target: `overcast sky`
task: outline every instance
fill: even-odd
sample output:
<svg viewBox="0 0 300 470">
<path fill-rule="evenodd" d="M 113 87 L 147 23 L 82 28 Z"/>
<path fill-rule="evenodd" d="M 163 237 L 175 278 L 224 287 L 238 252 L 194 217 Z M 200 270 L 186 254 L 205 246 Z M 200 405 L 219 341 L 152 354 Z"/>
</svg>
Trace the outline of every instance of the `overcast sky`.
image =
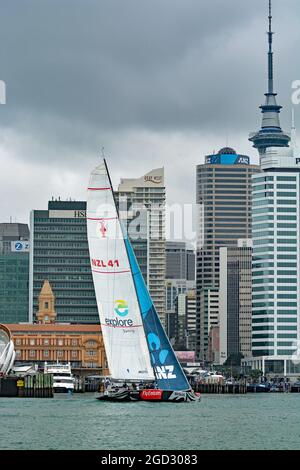
<svg viewBox="0 0 300 470">
<path fill-rule="evenodd" d="M 89 174 L 104 146 L 114 185 L 118 184 L 120 177 L 138 177 L 156 167 L 165 166 L 168 202 L 195 202 L 195 165 L 203 162 L 204 156 L 228 144 L 239 152 L 248 154 L 257 164 L 257 153 L 247 141 L 249 132 L 259 128 L 261 121 L 258 106 L 262 104 L 266 88 L 267 0 L 0 0 L 0 79 L 6 82 L 8 103 L 0 106 L 0 158 L 1 222 L 12 220 L 27 222 L 30 209 L 44 209 L 50 197 L 84 199 Z M 284 105 L 281 117 L 282 126 L 289 131 L 291 110 L 291 82 L 300 78 L 300 0 L 273 0 L 275 65 L 275 86 L 280 104 Z M 300 128 L 300 105 L 294 110 Z"/>
</svg>

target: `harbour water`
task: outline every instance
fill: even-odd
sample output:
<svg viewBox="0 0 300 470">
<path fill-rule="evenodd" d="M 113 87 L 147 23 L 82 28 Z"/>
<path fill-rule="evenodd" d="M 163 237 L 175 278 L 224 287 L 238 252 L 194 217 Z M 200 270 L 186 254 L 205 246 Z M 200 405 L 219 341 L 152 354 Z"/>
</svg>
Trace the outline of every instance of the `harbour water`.
<svg viewBox="0 0 300 470">
<path fill-rule="evenodd" d="M 59 395 L 52 399 L 27 399 L 4 398 L 0 399 L 0 449 L 71 449 L 126 450 L 138 449 L 147 450 L 253 449 L 300 449 L 300 394 L 209 395 L 204 395 L 200 403 L 116 403 L 100 402 L 96 400 L 94 394 L 73 395 Z"/>
</svg>

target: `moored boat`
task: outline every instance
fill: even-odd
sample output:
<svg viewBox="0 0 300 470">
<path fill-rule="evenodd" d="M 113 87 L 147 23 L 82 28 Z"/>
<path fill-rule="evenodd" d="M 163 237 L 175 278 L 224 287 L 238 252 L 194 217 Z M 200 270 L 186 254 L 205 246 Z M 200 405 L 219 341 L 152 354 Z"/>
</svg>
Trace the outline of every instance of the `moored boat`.
<svg viewBox="0 0 300 470">
<path fill-rule="evenodd" d="M 44 374 L 53 374 L 53 389 L 54 393 L 72 393 L 74 390 L 74 386 L 75 380 L 71 370 L 71 366 L 70 363 L 63 364 L 56 362 L 58 363 L 49 364 L 45 361 L 44 370 Z"/>
</svg>

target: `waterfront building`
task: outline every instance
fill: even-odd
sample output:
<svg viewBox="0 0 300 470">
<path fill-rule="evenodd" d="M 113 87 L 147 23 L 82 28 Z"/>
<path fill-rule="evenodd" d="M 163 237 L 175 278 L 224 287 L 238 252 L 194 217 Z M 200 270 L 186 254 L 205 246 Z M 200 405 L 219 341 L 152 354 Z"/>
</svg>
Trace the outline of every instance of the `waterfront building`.
<svg viewBox="0 0 300 470">
<path fill-rule="evenodd" d="M 220 247 L 220 276 L 219 299 L 219 332 L 220 344 L 219 348 L 220 356 L 220 364 L 222 364 L 227 360 L 237 364 L 240 363 L 241 358 L 251 356 L 252 336 L 252 239 L 247 240 L 238 240 L 237 246 L 225 247 Z"/>
<path fill-rule="evenodd" d="M 178 335 L 178 329 L 179 325 L 177 324 L 178 318 L 176 307 L 176 303 L 179 295 L 183 294 L 195 288 L 195 253 L 193 249 L 188 247 L 185 242 L 166 241 L 166 278 L 165 282 L 166 294 L 166 327 L 167 333 L 172 342 L 175 342 Z"/>
<path fill-rule="evenodd" d="M 197 294 L 196 305 L 197 312 L 196 315 L 196 352 L 201 359 L 201 360 L 209 362 L 208 355 L 209 341 L 209 337 L 211 329 L 219 325 L 219 289 L 211 287 L 202 287 L 199 292 L 199 297 Z M 199 342 L 199 331 L 200 333 L 200 345 Z"/>
<path fill-rule="evenodd" d="M 53 323 L 49 324 L 6 324 L 12 334 L 16 354 L 15 365 L 36 364 L 43 368 L 45 362 L 70 362 L 73 372 L 82 375 L 108 375 L 106 359 L 100 325 L 87 324 L 83 325 L 74 325 Z"/>
<path fill-rule="evenodd" d="M 49 280 L 56 299 L 57 322 L 93 324 L 99 323 L 99 318 L 91 271 L 87 237 L 86 220 L 86 201 L 69 201 L 53 200 L 48 203 L 48 210 L 32 210 L 30 221 L 31 225 L 29 293 L 29 322 L 37 321 L 38 297 L 45 279 Z"/>
<path fill-rule="evenodd" d="M 251 181 L 252 175 L 260 171 L 259 166 L 250 164 L 249 156 L 237 154 L 233 148 L 223 148 L 217 154 L 206 156 L 205 163 L 197 166 L 197 203 L 200 215 L 199 219 L 197 249 L 196 274 L 197 302 L 197 357 L 207 361 L 208 339 L 210 327 L 218 325 L 218 315 L 215 302 L 218 297 L 219 279 L 219 249 L 223 246 L 235 246 L 239 238 L 251 238 Z M 214 307 L 212 310 L 210 302 L 211 294 L 213 294 Z M 216 320 L 212 315 L 212 311 L 217 314 Z"/>
<path fill-rule="evenodd" d="M 176 337 L 175 346 L 175 350 L 186 350 L 195 351 L 196 322 L 196 302 L 195 289 L 191 290 L 188 290 L 184 293 L 178 294 L 175 305 L 175 316 L 176 320 L 175 339 Z"/>
<path fill-rule="evenodd" d="M 220 326 L 212 326 L 210 329 L 208 339 L 208 362 L 214 365 L 219 365 L 223 362 L 221 361 L 220 348 Z"/>
<path fill-rule="evenodd" d="M 82 375 L 90 375 L 94 374 L 107 375 L 108 373 L 106 358 L 102 334 L 100 325 L 96 324 L 83 325 L 75 325 L 56 323 L 57 317 L 55 306 L 55 298 L 49 281 L 45 280 L 38 298 L 38 305 L 37 318 L 39 323 L 33 324 L 6 324 L 6 326 L 11 332 L 16 354 L 15 365 L 22 364 L 22 365 L 33 364 L 43 367 L 45 362 L 70 362 L 73 372 Z"/>
<path fill-rule="evenodd" d="M 29 230 L 27 224 L 13 223 L 1 223 L 0 226 L 0 323 L 19 322 L 24 322 L 28 321 L 28 306 L 29 272 Z"/>
<path fill-rule="evenodd" d="M 164 171 L 163 167 L 151 171 L 139 178 L 129 179 L 122 178 L 117 191 L 115 194 L 120 213 L 120 217 L 125 223 L 127 227 L 129 237 L 143 275 L 158 314 L 164 326 L 165 324 L 165 273 L 166 269 L 165 224 L 165 198 Z"/>
<path fill-rule="evenodd" d="M 244 364 L 250 365 L 254 368 L 262 370 L 264 374 L 274 374 L 282 376 L 299 376 L 300 370 L 299 345 L 300 337 L 300 242 L 299 238 L 300 226 L 300 160 L 294 153 L 294 148 L 286 148 L 288 137 L 275 146 L 271 137 L 267 142 L 267 148 L 264 153 L 260 152 L 261 173 L 253 176 L 253 263 L 252 286 L 253 309 L 252 314 L 252 357 L 244 360 Z M 267 99 L 276 99 L 273 90 L 272 31 L 271 22 L 272 16 L 270 7 L 269 19 L 268 90 Z M 264 109 L 264 115 L 278 135 L 282 137 L 282 133 L 279 120 L 279 107 Z"/>
</svg>

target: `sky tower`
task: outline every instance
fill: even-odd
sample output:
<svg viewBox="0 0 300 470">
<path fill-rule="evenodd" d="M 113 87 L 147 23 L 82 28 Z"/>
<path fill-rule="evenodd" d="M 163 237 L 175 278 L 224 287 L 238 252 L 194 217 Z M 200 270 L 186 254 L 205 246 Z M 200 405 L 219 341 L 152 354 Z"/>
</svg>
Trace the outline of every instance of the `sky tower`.
<svg viewBox="0 0 300 470">
<path fill-rule="evenodd" d="M 272 0 L 269 0 L 269 29 L 267 34 L 268 36 L 268 91 L 265 95 L 265 104 L 260 106 L 261 111 L 263 115 L 261 129 L 258 131 L 250 134 L 249 139 L 253 144 L 254 147 L 258 149 L 259 154 L 263 155 L 268 147 L 289 147 L 290 135 L 282 130 L 280 124 L 280 116 L 279 116 L 282 106 L 278 105 L 276 101 L 277 93 L 274 92 L 273 56 L 273 50 L 272 46 L 273 42 L 272 21 Z"/>
</svg>

